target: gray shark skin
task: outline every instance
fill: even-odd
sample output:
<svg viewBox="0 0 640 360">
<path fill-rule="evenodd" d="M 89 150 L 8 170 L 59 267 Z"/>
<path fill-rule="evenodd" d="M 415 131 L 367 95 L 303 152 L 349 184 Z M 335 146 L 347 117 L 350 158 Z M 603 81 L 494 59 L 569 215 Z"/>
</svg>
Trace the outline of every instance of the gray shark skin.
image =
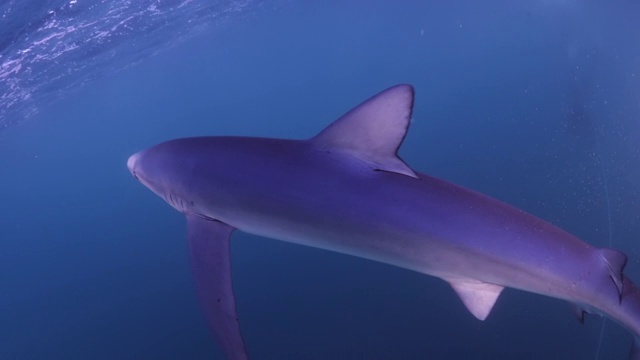
<svg viewBox="0 0 640 360">
<path fill-rule="evenodd" d="M 586 311 L 606 315 L 630 330 L 636 340 L 640 334 L 640 290 L 622 273 L 627 260 L 625 255 L 612 249 L 596 248 L 542 220 L 504 203 L 481 194 L 412 170 L 396 155 L 410 124 L 414 93 L 411 85 L 398 85 L 381 92 L 350 111 L 310 140 L 293 140 L 241 137 L 201 137 L 172 140 L 133 155 L 128 159 L 128 167 L 133 176 L 187 217 L 189 243 L 196 286 L 209 325 L 228 359 L 247 359 L 248 355 L 241 335 L 232 287 L 228 240 L 235 229 L 262 236 L 362 257 L 438 277 L 448 282 L 471 313 L 481 321 L 487 317 L 503 288 L 509 287 L 566 300 L 576 305 L 581 319 Z M 639 342 L 635 340 L 629 358 L 640 360 Z"/>
</svg>

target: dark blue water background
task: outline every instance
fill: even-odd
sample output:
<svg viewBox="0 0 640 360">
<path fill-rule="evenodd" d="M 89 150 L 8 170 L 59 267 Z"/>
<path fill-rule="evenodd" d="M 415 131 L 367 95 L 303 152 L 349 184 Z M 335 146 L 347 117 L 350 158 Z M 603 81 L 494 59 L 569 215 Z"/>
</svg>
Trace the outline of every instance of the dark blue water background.
<svg viewBox="0 0 640 360">
<path fill-rule="evenodd" d="M 640 154 L 640 5 L 629 1 L 314 1 L 73 1 L 0 2 L 0 350 L 0 359 L 211 359 L 219 356 L 197 303 L 189 270 L 184 218 L 130 177 L 125 166 L 128 155 L 166 139 L 194 135 L 245 135 L 294 138 L 309 137 L 366 97 L 396 83 L 413 83 L 417 91 L 414 120 L 400 155 L 416 169 L 492 195 L 557 224 L 596 246 L 612 245 L 630 255 L 626 274 L 640 282 Z M 356 258 L 237 233 L 232 244 L 233 271 L 239 312 L 247 346 L 254 359 L 413 359 L 442 358 L 525 359 L 596 358 L 602 321 L 591 315 L 581 327 L 565 302 L 513 290 L 504 291 L 488 320 L 481 322 L 471 316 L 447 284 L 438 279 Z M 610 321 L 606 324 L 599 359 L 624 359 L 632 337 Z"/>
</svg>

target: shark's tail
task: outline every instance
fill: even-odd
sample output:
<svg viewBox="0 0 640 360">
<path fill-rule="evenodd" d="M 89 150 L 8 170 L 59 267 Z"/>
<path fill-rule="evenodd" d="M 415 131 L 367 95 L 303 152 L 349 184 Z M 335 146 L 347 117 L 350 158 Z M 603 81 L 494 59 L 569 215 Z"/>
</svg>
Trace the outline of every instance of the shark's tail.
<svg viewBox="0 0 640 360">
<path fill-rule="evenodd" d="M 634 339 L 632 347 L 629 353 L 629 360 L 640 360 L 640 289 L 629 279 L 625 276 L 623 279 L 622 295 L 618 304 L 612 308 L 608 315 L 633 333 Z"/>
<path fill-rule="evenodd" d="M 640 360 L 640 288 L 633 283 L 624 273 L 624 269 L 628 258 L 622 253 L 613 249 L 601 248 L 596 251 L 602 263 L 603 273 L 600 273 L 592 293 L 598 299 L 591 303 L 593 309 L 602 314 L 606 314 L 610 318 L 626 328 L 631 332 L 634 337 L 633 345 L 629 353 L 629 360 Z"/>
</svg>

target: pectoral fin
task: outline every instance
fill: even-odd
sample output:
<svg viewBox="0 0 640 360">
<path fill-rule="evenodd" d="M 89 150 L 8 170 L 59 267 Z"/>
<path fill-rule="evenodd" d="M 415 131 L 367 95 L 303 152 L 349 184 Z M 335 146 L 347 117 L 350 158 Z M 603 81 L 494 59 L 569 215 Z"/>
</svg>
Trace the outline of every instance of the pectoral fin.
<svg viewBox="0 0 640 360">
<path fill-rule="evenodd" d="M 204 309 L 208 324 L 220 346 L 228 359 L 243 360 L 248 358 L 240 330 L 232 286 L 229 242 L 233 227 L 218 221 L 205 219 L 195 215 L 187 215 L 188 233 L 188 238 L 193 274 L 199 299 Z"/>
<path fill-rule="evenodd" d="M 458 295 L 467 308 L 474 316 L 480 320 L 485 320 L 493 307 L 504 287 L 498 285 L 472 280 L 465 280 L 458 279 L 454 280 L 447 280 Z"/>
</svg>

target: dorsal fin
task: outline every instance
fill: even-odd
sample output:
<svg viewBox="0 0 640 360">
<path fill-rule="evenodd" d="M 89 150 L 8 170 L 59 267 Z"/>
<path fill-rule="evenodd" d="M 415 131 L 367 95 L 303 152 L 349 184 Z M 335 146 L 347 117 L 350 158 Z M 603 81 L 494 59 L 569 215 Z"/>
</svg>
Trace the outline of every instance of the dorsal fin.
<svg viewBox="0 0 640 360">
<path fill-rule="evenodd" d="M 599 251 L 600 255 L 607 267 L 608 273 L 610 278 L 615 285 L 619 296 L 619 300 L 622 301 L 623 287 L 623 271 L 625 266 L 627 262 L 627 256 L 624 254 L 616 250 L 607 248 L 600 248 Z"/>
<path fill-rule="evenodd" d="M 313 138 L 311 140 L 318 148 L 345 151 L 370 163 L 374 169 L 398 173 L 417 178 L 419 177 L 398 157 L 397 152 L 407 132 L 411 119 L 414 95 L 414 91 L 412 85 L 397 85 L 381 92 L 362 103 L 335 121 Z"/>
</svg>

